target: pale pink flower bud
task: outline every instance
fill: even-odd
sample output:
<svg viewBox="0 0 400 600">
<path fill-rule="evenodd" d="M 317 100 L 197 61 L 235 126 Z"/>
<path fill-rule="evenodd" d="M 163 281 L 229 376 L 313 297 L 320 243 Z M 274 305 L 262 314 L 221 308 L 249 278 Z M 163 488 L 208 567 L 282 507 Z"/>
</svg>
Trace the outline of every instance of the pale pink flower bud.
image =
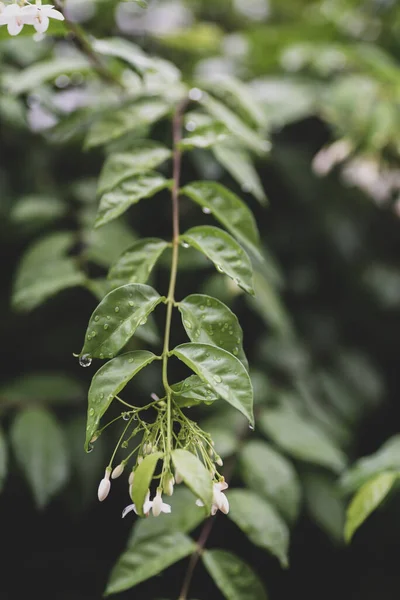
<svg viewBox="0 0 400 600">
<path fill-rule="evenodd" d="M 121 476 L 124 470 L 125 466 L 125 464 L 124 463 L 120 463 L 117 467 L 116 466 L 112 472 L 111 477 L 112 479 L 116 479 Z"/>
<path fill-rule="evenodd" d="M 98 498 L 100 502 L 104 501 L 107 497 L 110 491 L 111 484 L 110 479 L 111 470 L 108 467 L 105 472 L 105 476 L 104 477 L 101 481 L 99 485 L 98 492 Z"/>
</svg>

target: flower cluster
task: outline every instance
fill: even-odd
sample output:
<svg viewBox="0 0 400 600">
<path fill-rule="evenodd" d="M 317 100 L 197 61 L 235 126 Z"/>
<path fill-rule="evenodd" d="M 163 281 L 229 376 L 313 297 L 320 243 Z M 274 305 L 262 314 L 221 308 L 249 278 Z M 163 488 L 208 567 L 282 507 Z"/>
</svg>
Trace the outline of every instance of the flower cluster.
<svg viewBox="0 0 400 600">
<path fill-rule="evenodd" d="M 50 18 L 58 20 L 64 20 L 64 16 L 51 5 L 42 5 L 40 0 L 36 0 L 36 5 L 25 1 L 24 6 L 17 2 L 6 5 L 0 1 L 0 25 L 7 25 L 7 30 L 11 36 L 15 36 L 19 34 L 25 25 L 32 25 L 38 33 L 42 34 L 46 32 L 49 26 Z"/>
</svg>

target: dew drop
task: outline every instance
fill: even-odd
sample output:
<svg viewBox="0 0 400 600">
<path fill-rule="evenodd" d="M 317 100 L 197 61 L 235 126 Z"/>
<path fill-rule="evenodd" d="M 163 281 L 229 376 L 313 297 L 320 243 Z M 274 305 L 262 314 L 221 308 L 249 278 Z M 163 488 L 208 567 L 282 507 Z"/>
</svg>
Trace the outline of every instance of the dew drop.
<svg viewBox="0 0 400 600">
<path fill-rule="evenodd" d="M 200 310 L 205 310 L 205 306 L 204 305 L 200 305 Z"/>
<path fill-rule="evenodd" d="M 96 337 L 96 335 L 97 335 L 95 331 L 91 331 L 93 332 L 91 334 L 92 338 Z"/>
<path fill-rule="evenodd" d="M 79 357 L 79 362 L 80 366 L 84 367 L 88 367 L 90 366 L 92 362 L 92 357 L 89 355 L 91 354 L 85 354 Z"/>
<path fill-rule="evenodd" d="M 224 273 L 224 269 L 220 266 L 222 265 L 217 264 L 216 266 L 217 270 L 221 273 Z"/>
<path fill-rule="evenodd" d="M 106 316 L 107 320 L 110 320 L 112 318 L 110 317 L 112 316 L 108 315 Z"/>
<path fill-rule="evenodd" d="M 92 416 L 94 416 L 95 412 L 94 408 L 91 408 L 89 411 L 89 415 Z"/>
<path fill-rule="evenodd" d="M 134 302 L 132 300 L 128 302 L 129 306 L 132 307 L 134 306 Z"/>
<path fill-rule="evenodd" d="M 92 452 L 94 448 L 93 444 L 89 443 L 88 446 L 87 453 L 88 453 Z"/>
<path fill-rule="evenodd" d="M 97 314 L 97 317 L 96 315 L 94 319 L 97 323 L 98 322 L 100 318 Z"/>
<path fill-rule="evenodd" d="M 186 320 L 185 319 L 184 324 L 187 329 L 192 329 L 192 325 L 191 322 L 190 322 Z"/>
<path fill-rule="evenodd" d="M 104 395 L 103 391 L 100 395 L 100 399 L 101 401 L 104 397 Z"/>
<path fill-rule="evenodd" d="M 116 313 L 118 313 L 120 309 L 119 308 L 117 305 L 114 310 L 115 310 Z"/>
<path fill-rule="evenodd" d="M 239 349 L 236 347 L 234 347 L 232 352 L 233 352 L 234 355 L 237 356 L 239 352 Z"/>
<path fill-rule="evenodd" d="M 100 359 L 104 359 L 104 354 L 102 353 L 100 353 L 99 356 Z"/>
<path fill-rule="evenodd" d="M 211 212 L 212 212 L 210 208 L 206 207 L 203 207 L 202 210 L 203 213 L 206 214 L 211 214 Z"/>
<path fill-rule="evenodd" d="M 182 245 L 182 247 L 186 249 L 189 248 L 189 244 L 185 242 L 183 242 Z"/>
<path fill-rule="evenodd" d="M 129 413 L 125 412 L 124 412 L 122 413 L 121 414 L 122 418 L 124 421 L 128 421 L 130 418 L 130 417 Z"/>
<path fill-rule="evenodd" d="M 254 426 L 250 424 L 249 427 L 250 430 L 254 431 Z"/>
<path fill-rule="evenodd" d="M 133 357 L 132 359 L 131 357 L 128 361 L 129 363 L 133 363 L 134 361 Z"/>
<path fill-rule="evenodd" d="M 103 330 L 106 330 L 110 327 L 109 326 L 108 324 L 104 324 L 103 328 L 105 329 Z"/>
<path fill-rule="evenodd" d="M 221 383 L 222 381 L 221 377 L 217 375 L 214 375 L 213 378 L 217 383 Z"/>
</svg>

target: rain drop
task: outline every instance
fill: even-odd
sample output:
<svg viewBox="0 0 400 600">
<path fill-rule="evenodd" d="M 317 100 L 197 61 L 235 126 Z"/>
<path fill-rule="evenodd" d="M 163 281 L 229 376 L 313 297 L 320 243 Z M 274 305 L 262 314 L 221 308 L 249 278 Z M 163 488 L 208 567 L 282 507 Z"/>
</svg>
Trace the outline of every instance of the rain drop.
<svg viewBox="0 0 400 600">
<path fill-rule="evenodd" d="M 239 352 L 238 348 L 236 347 L 234 347 L 232 352 L 233 352 L 234 355 L 237 356 Z"/>
<path fill-rule="evenodd" d="M 88 453 L 92 452 L 94 448 L 93 444 L 89 443 L 88 446 L 87 453 Z"/>
<path fill-rule="evenodd" d="M 89 355 L 91 354 L 85 354 L 79 357 L 79 362 L 80 366 L 84 367 L 88 367 L 90 366 L 92 362 L 92 357 Z"/>
<path fill-rule="evenodd" d="M 249 427 L 250 430 L 254 431 L 254 426 L 250 424 Z"/>
<path fill-rule="evenodd" d="M 128 302 L 129 306 L 132 307 L 134 306 L 134 302 L 132 300 Z"/>
<path fill-rule="evenodd" d="M 119 308 L 117 305 L 114 310 L 115 310 L 116 313 L 118 313 L 120 309 Z"/>
<path fill-rule="evenodd" d="M 221 377 L 217 375 L 214 375 L 213 378 L 217 383 L 221 383 L 222 381 Z"/>
<path fill-rule="evenodd" d="M 186 249 L 189 248 L 189 244 L 185 242 L 183 242 L 182 245 L 182 247 Z"/>
<path fill-rule="evenodd" d="M 108 324 L 104 324 L 103 328 L 105 329 L 103 330 L 107 330 L 109 326 Z"/>
<path fill-rule="evenodd" d="M 147 317 L 143 317 L 139 322 L 140 325 L 145 325 L 147 322 Z"/>
<path fill-rule="evenodd" d="M 129 413 L 125 412 L 124 412 L 122 413 L 121 414 L 122 418 L 124 421 L 128 421 L 130 418 L 130 417 Z"/>
<path fill-rule="evenodd" d="M 112 318 L 110 317 L 112 316 L 108 315 L 106 316 L 107 320 L 110 320 Z"/>
<path fill-rule="evenodd" d="M 192 325 L 189 321 L 185 320 L 184 323 L 185 327 L 188 329 L 192 329 Z"/>
<path fill-rule="evenodd" d="M 203 207 L 202 210 L 203 213 L 206 214 L 211 214 L 211 212 L 212 212 L 210 208 L 206 207 Z"/>
<path fill-rule="evenodd" d="M 217 270 L 221 273 L 224 273 L 224 269 L 220 266 L 222 265 L 217 264 L 216 266 Z"/>
<path fill-rule="evenodd" d="M 99 321 L 100 318 L 97 314 L 97 317 L 96 315 L 94 319 L 96 322 Z"/>
<path fill-rule="evenodd" d="M 96 413 L 95 412 L 94 408 L 91 408 L 89 411 L 89 415 L 92 416 Z"/>
<path fill-rule="evenodd" d="M 205 306 L 204 305 L 200 305 L 200 310 L 205 310 Z"/>
</svg>

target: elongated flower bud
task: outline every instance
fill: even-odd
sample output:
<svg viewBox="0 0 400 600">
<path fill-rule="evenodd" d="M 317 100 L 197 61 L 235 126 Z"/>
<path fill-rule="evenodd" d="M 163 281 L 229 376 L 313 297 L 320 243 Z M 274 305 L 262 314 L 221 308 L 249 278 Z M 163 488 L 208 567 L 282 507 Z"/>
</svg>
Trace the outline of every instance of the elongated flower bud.
<svg viewBox="0 0 400 600">
<path fill-rule="evenodd" d="M 110 479 L 111 470 L 108 467 L 105 472 L 105 476 L 104 477 L 101 481 L 98 488 L 98 498 L 100 502 L 104 501 L 107 497 L 110 491 L 111 484 Z"/>
<path fill-rule="evenodd" d="M 134 476 L 135 474 L 133 470 L 132 470 L 129 476 L 128 482 L 130 486 L 132 485 L 134 480 Z"/>
<path fill-rule="evenodd" d="M 112 479 L 116 479 L 121 476 L 124 470 L 125 466 L 125 464 L 124 463 L 120 463 L 117 467 L 116 466 L 112 472 L 111 477 Z"/>
<path fill-rule="evenodd" d="M 177 484 L 181 484 L 183 481 L 183 479 L 181 475 L 178 471 L 179 470 L 175 470 L 175 483 Z"/>
<path fill-rule="evenodd" d="M 173 495 L 174 488 L 174 484 L 175 480 L 173 475 L 171 474 L 173 473 L 167 473 L 163 481 L 163 490 L 166 495 L 171 496 Z"/>
<path fill-rule="evenodd" d="M 219 457 L 216 457 L 215 463 L 219 466 L 223 466 L 223 462 L 221 458 L 222 457 L 217 456 Z"/>
</svg>

